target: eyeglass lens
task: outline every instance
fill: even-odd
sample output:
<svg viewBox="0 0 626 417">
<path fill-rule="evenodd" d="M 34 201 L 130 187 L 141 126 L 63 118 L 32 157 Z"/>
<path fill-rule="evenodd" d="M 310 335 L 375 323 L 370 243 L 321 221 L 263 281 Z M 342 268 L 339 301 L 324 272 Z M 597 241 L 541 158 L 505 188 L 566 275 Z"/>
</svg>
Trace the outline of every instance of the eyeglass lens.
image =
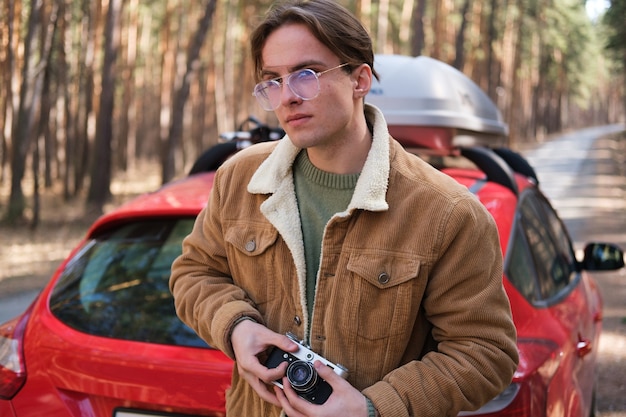
<svg viewBox="0 0 626 417">
<path fill-rule="evenodd" d="M 302 100 L 310 100 L 315 98 L 319 93 L 320 86 L 317 74 L 312 69 L 305 69 L 289 74 L 286 78 L 285 82 L 291 91 Z M 255 86 L 254 94 L 262 108 L 267 111 L 274 110 L 279 107 L 282 87 L 280 82 L 276 80 L 269 80 L 260 83 Z"/>
</svg>

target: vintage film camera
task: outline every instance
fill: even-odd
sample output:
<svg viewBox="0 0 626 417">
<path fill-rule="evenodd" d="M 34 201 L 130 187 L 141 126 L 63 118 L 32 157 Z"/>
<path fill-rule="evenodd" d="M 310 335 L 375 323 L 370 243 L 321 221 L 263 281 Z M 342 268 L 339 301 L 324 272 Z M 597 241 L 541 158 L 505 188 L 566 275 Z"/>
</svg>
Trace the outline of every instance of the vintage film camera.
<svg viewBox="0 0 626 417">
<path fill-rule="evenodd" d="M 276 368 L 283 362 L 288 362 L 288 366 L 286 372 L 286 376 L 290 384 L 299 396 L 314 404 L 324 404 L 332 392 L 332 387 L 323 379 L 319 377 L 313 366 L 314 361 L 317 360 L 328 366 L 337 374 L 346 380 L 349 371 L 341 365 L 332 363 L 315 353 L 292 333 L 288 333 L 285 335 L 295 342 L 299 346 L 299 350 L 293 353 L 287 352 L 275 347 L 271 351 L 265 364 L 266 368 Z M 283 389 L 282 380 L 277 380 L 272 383 Z"/>
</svg>

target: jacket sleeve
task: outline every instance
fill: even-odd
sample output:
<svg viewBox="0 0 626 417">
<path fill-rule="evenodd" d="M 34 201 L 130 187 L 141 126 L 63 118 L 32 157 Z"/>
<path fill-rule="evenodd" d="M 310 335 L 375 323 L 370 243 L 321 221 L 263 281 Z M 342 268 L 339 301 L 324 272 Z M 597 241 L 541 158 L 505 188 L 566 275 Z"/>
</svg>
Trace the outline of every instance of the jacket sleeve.
<svg viewBox="0 0 626 417">
<path fill-rule="evenodd" d="M 512 320 L 509 302 L 502 283 L 502 257 L 497 230 L 492 217 L 480 204 L 469 197 L 460 201 L 443 220 L 437 229 L 440 233 L 439 246 L 440 256 L 432 267 L 422 305 L 426 316 L 431 325 L 436 348 L 419 359 L 413 360 L 387 374 L 382 380 L 362 391 L 375 405 L 381 416 L 456 416 L 460 410 L 476 410 L 498 394 L 510 383 L 518 361 L 515 327 Z"/>
<path fill-rule="evenodd" d="M 173 262 L 169 284 L 174 298 L 177 314 L 182 321 L 190 327 L 204 340 L 210 345 L 220 350 L 234 360 L 234 355 L 230 341 L 230 333 L 235 322 L 242 316 L 247 316 L 263 324 L 263 319 L 243 290 L 234 284 L 230 272 L 220 218 L 220 188 L 219 173 L 217 175 L 206 207 L 201 211 L 196 220 L 192 231 L 184 240 L 182 246 L 182 254 Z"/>
</svg>

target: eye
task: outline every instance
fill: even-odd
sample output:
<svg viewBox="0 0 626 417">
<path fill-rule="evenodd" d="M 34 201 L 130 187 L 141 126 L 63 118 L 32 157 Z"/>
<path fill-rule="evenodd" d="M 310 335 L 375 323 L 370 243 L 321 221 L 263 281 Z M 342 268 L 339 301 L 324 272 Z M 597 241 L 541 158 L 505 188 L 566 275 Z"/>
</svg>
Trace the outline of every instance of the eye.
<svg viewBox="0 0 626 417">
<path fill-rule="evenodd" d="M 295 72 L 292 76 L 292 80 L 295 81 L 300 81 L 304 82 L 314 80 L 318 77 L 316 77 L 316 73 L 314 70 L 310 69 L 304 69 L 297 72 Z"/>
<path fill-rule="evenodd" d="M 257 95 L 261 95 L 267 98 L 271 91 L 273 91 L 280 88 L 280 83 L 274 79 L 261 82 L 256 86 L 255 90 L 255 94 Z"/>
<path fill-rule="evenodd" d="M 278 78 L 276 79 L 272 79 L 264 82 L 264 84 L 265 88 L 270 89 L 280 87 L 282 84 L 282 78 Z"/>
</svg>

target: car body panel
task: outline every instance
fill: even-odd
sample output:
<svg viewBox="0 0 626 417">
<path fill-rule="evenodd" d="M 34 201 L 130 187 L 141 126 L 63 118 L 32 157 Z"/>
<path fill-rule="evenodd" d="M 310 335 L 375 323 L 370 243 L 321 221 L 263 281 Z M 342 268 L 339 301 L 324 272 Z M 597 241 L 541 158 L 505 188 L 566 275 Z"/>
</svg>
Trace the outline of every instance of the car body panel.
<svg viewBox="0 0 626 417">
<path fill-rule="evenodd" d="M 18 416 L 40 416 L 43 408 L 48 416 L 112 416 L 114 409 L 119 407 L 134 408 L 149 411 L 166 411 L 173 413 L 199 415 L 197 410 L 205 410 L 201 415 L 219 415 L 223 413 L 225 392 L 230 384 L 232 361 L 220 352 L 213 349 L 172 346 L 128 341 L 87 335 L 70 328 L 61 322 L 50 312 L 47 301 L 52 287 L 48 287 L 42 294 L 31 314 L 38 320 L 31 320 L 26 331 L 24 348 L 27 358 L 28 382 L 12 401 Z"/>
</svg>

